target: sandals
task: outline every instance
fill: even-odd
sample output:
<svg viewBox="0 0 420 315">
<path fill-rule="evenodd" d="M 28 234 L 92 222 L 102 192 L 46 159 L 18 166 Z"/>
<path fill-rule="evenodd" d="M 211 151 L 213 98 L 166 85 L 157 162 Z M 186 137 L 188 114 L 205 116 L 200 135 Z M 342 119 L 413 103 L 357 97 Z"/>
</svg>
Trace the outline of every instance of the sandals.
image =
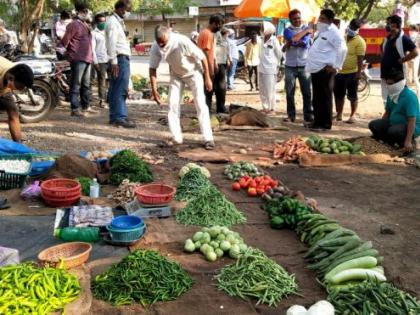
<svg viewBox="0 0 420 315">
<path fill-rule="evenodd" d="M 208 141 L 204 143 L 204 146 L 205 150 L 214 150 L 215 148 L 215 143 L 212 141 Z"/>
<path fill-rule="evenodd" d="M 356 123 L 356 119 L 354 117 L 350 117 L 346 122 L 346 123 L 351 124 L 352 124 Z"/>
</svg>

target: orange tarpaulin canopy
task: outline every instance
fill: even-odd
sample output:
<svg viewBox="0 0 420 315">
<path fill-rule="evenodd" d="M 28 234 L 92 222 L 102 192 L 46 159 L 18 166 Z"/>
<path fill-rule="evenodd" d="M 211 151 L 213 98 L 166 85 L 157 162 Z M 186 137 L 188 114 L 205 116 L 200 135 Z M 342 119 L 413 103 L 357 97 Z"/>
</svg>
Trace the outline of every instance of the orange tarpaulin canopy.
<svg viewBox="0 0 420 315">
<path fill-rule="evenodd" d="M 239 18 L 263 17 L 284 18 L 288 18 L 288 15 L 291 10 L 296 9 L 300 10 L 302 14 L 302 18 L 307 21 L 315 20 L 319 13 L 319 7 L 315 0 L 243 0 L 241 4 L 234 10 L 234 15 Z"/>
</svg>

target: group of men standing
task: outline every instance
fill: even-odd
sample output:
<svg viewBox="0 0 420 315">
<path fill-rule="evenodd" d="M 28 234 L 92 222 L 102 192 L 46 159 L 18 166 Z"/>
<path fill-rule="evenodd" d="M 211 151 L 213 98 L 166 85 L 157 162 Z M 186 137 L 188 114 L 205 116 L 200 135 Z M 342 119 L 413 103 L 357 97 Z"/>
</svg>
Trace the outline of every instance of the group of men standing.
<svg viewBox="0 0 420 315">
<path fill-rule="evenodd" d="M 56 32 L 60 39 L 60 45 L 63 49 L 61 54 L 70 61 L 71 69 L 71 82 L 70 93 L 71 115 L 77 117 L 83 117 L 88 113 L 94 111 L 91 106 L 91 76 L 92 66 L 96 74 L 98 81 L 99 107 L 105 107 L 105 103 L 109 102 L 109 121 L 111 125 L 127 128 L 134 128 L 135 124 L 129 120 L 126 101 L 128 94 L 130 75 L 130 64 L 131 48 L 126 32 L 124 20 L 131 11 L 131 4 L 129 0 L 118 0 L 115 5 L 113 14 L 106 19 L 105 15 L 97 14 L 94 18 L 94 22 L 86 4 L 82 2 L 75 4 L 76 15 L 71 22 L 66 25 L 64 34 Z M 68 15 L 62 14 L 60 23 L 65 25 Z M 109 89 L 107 92 L 106 83 L 107 72 L 109 75 Z"/>
</svg>

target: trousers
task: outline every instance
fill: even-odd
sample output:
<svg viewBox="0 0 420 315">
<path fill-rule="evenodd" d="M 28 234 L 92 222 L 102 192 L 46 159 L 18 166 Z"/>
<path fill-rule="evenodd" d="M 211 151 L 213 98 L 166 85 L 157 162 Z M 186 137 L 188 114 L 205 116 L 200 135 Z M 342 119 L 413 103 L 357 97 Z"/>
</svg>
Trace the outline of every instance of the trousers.
<svg viewBox="0 0 420 315">
<path fill-rule="evenodd" d="M 128 111 L 126 101 L 128 97 L 128 91 L 130 76 L 130 61 L 128 56 L 118 55 L 118 62 L 119 70 L 118 77 L 114 78 L 112 75 L 111 77 L 108 95 L 108 99 L 110 116 L 110 123 L 121 122 L 126 121 L 128 117 Z"/>
<path fill-rule="evenodd" d="M 217 95 L 216 96 L 216 109 L 217 113 L 222 113 L 226 112 L 225 104 L 227 87 L 226 86 L 226 76 L 227 64 L 218 64 L 218 70 L 215 74 L 213 81 L 213 90 L 209 91 L 205 90 L 206 102 L 209 109 L 211 112 L 213 94 Z M 204 83 L 203 86 L 204 88 Z"/>
<path fill-rule="evenodd" d="M 314 113 L 314 126 L 329 129 L 333 128 L 332 127 L 333 96 L 334 80 L 335 75 L 324 70 L 318 72 L 311 75 L 312 80 L 313 98 L 312 102 Z"/>
<path fill-rule="evenodd" d="M 260 97 L 262 104 L 263 109 L 272 111 L 275 107 L 276 103 L 276 89 L 277 75 L 275 74 L 264 74 L 260 72 L 258 75 L 259 81 L 259 91 Z"/>
<path fill-rule="evenodd" d="M 213 134 L 211 126 L 209 109 L 207 105 L 204 90 L 204 82 L 202 72 L 196 71 L 192 76 L 184 78 L 179 78 L 172 75 L 170 79 L 169 92 L 169 103 L 168 122 L 170 131 L 175 141 L 179 143 L 183 143 L 183 138 L 180 120 L 181 110 L 180 106 L 182 101 L 182 93 L 186 85 L 192 92 L 202 135 L 203 135 L 204 141 L 213 141 Z"/>
<path fill-rule="evenodd" d="M 71 64 L 71 77 L 70 98 L 71 108 L 73 112 L 81 108 L 86 110 L 89 106 L 90 100 L 90 88 L 91 68 L 91 64 L 85 62 L 79 61 L 72 61 Z"/>
<path fill-rule="evenodd" d="M 369 128 L 372 132 L 374 139 L 381 140 L 391 145 L 397 144 L 403 147 L 407 132 L 407 126 L 402 124 L 398 125 L 391 125 L 389 120 L 383 119 L 379 119 L 369 122 Z"/>
<path fill-rule="evenodd" d="M 305 71 L 305 67 L 292 67 L 286 66 L 285 71 L 285 86 L 287 97 L 287 113 L 289 118 L 293 120 L 296 118 L 295 95 L 296 83 L 296 79 L 298 79 L 303 99 L 303 105 L 304 121 L 312 121 L 313 110 L 312 112 L 311 87 L 310 74 Z"/>
</svg>

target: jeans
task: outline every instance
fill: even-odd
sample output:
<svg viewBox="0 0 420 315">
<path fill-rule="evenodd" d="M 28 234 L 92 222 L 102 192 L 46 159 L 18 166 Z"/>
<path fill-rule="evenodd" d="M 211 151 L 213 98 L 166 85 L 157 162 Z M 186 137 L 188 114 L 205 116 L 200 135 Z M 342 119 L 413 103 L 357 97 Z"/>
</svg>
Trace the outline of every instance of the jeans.
<svg viewBox="0 0 420 315">
<path fill-rule="evenodd" d="M 231 66 L 228 71 L 227 80 L 227 84 L 228 88 L 232 89 L 234 86 L 234 79 L 237 67 L 238 61 L 237 59 L 232 59 Z"/>
<path fill-rule="evenodd" d="M 98 83 L 98 91 L 99 99 L 104 102 L 107 98 L 106 85 L 106 80 L 108 65 L 107 63 L 101 63 L 97 65 L 100 68 L 98 69 L 95 68 L 95 70 Z"/>
<path fill-rule="evenodd" d="M 87 109 L 89 107 L 90 97 L 90 88 L 91 68 L 91 64 L 85 62 L 79 61 L 71 62 L 71 76 L 70 99 L 71 107 L 72 111 L 80 110 L 80 105 L 83 109 Z"/>
<path fill-rule="evenodd" d="M 130 60 L 128 56 L 120 55 L 118 57 L 118 64 L 119 68 L 118 77 L 116 78 L 112 76 L 111 77 L 108 95 L 108 99 L 110 116 L 110 123 L 123 122 L 127 120 L 128 116 L 128 112 L 127 107 L 126 100 L 128 96 L 128 91 L 130 75 Z"/>
<path fill-rule="evenodd" d="M 324 70 L 312 74 L 313 102 L 312 102 L 314 113 L 314 127 L 319 127 L 327 129 L 331 129 L 332 125 L 333 95 L 334 79 L 335 75 Z"/>
<path fill-rule="evenodd" d="M 218 64 L 218 70 L 215 74 L 213 81 L 213 90 L 209 92 L 209 91 L 205 90 L 206 98 L 206 103 L 209 108 L 210 113 L 211 111 L 213 94 L 217 95 L 216 96 L 216 109 L 217 113 L 222 113 L 226 112 L 225 104 L 226 92 L 226 71 L 227 67 L 226 64 Z"/>
<path fill-rule="evenodd" d="M 304 121 L 310 121 L 314 118 L 312 116 L 313 114 L 311 100 L 311 87 L 310 74 L 305 71 L 305 67 L 292 67 L 286 66 L 285 71 L 285 87 L 287 95 L 287 113 L 290 120 L 295 120 L 296 116 L 295 99 L 296 77 L 299 81 L 300 87 L 303 98 L 303 105 Z"/>
<path fill-rule="evenodd" d="M 391 145 L 397 144 L 403 148 L 404 144 L 407 132 L 407 125 L 391 125 L 388 119 L 378 119 L 370 122 L 369 127 L 372 133 L 374 138 L 378 140 L 381 140 Z"/>
</svg>

